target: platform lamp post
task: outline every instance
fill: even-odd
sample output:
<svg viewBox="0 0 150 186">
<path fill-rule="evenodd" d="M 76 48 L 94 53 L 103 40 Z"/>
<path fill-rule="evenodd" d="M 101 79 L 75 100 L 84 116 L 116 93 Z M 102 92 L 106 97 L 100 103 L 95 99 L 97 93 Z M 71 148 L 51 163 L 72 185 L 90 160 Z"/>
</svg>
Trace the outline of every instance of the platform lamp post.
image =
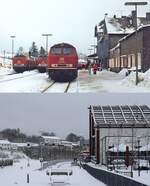
<svg viewBox="0 0 150 186">
<path fill-rule="evenodd" d="M 51 34 L 42 34 L 42 36 L 44 36 L 46 38 L 45 47 L 47 54 L 48 52 L 48 46 L 49 48 L 48 43 L 48 37 L 53 35 Z"/>
<path fill-rule="evenodd" d="M 132 2 L 127 2 L 126 1 L 125 6 L 134 6 L 135 8 L 135 19 L 136 17 L 135 26 L 136 40 L 135 45 L 136 53 L 135 57 L 136 71 L 136 85 L 138 85 L 138 50 L 137 45 L 138 45 L 137 41 L 138 37 L 137 33 L 138 33 L 137 16 L 137 10 L 138 6 L 143 6 L 148 4 L 148 3 L 144 1 L 138 2 L 134 2 L 130 1 Z"/>
<path fill-rule="evenodd" d="M 14 39 L 17 37 L 13 35 L 9 37 L 13 40 L 11 41 L 12 43 L 12 59 L 13 61 L 14 51 Z"/>
</svg>

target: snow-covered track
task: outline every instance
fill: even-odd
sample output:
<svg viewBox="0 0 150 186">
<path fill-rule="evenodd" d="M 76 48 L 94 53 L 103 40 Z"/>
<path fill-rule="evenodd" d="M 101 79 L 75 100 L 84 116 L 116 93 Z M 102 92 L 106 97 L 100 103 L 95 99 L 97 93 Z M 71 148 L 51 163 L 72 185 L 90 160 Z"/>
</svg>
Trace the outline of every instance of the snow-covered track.
<svg viewBox="0 0 150 186">
<path fill-rule="evenodd" d="M 60 83 L 56 82 L 51 82 L 51 84 L 50 84 L 44 88 L 41 92 L 42 93 L 67 93 L 69 89 L 71 83 L 69 82 Z"/>
<path fill-rule="evenodd" d="M 0 78 L 3 77 L 14 75 L 19 73 L 13 72 L 11 73 L 6 74 L 2 74 L 1 73 Z"/>
<path fill-rule="evenodd" d="M 2 83 L 15 80 L 20 79 L 26 78 L 27 77 L 34 76 L 39 72 L 33 72 L 35 73 L 24 75 L 20 74 L 19 73 L 17 77 L 12 77 L 13 76 L 17 74 L 18 73 L 9 74 L 11 75 L 11 78 L 7 76 L 6 78 L 0 80 L 0 83 Z M 7 79 L 7 77 L 8 77 L 8 78 Z"/>
</svg>

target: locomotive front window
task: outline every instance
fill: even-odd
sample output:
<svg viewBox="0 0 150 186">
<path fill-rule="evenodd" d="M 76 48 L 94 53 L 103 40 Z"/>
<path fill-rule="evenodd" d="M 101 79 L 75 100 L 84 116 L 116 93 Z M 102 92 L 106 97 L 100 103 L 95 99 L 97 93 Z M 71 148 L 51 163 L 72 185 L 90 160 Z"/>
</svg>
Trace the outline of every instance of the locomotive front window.
<svg viewBox="0 0 150 186">
<path fill-rule="evenodd" d="M 72 48 L 63 48 L 63 54 L 68 55 L 72 53 Z"/>
<path fill-rule="evenodd" d="M 62 49 L 57 47 L 51 49 L 51 53 L 54 54 L 60 55 L 62 53 Z"/>
</svg>

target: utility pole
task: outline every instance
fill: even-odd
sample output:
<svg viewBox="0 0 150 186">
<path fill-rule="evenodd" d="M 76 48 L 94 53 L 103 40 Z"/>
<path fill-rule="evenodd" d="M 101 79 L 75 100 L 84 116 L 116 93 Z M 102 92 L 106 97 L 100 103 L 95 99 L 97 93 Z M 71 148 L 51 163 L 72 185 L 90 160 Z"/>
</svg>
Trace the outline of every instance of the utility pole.
<svg viewBox="0 0 150 186">
<path fill-rule="evenodd" d="M 135 26 L 135 35 L 136 33 L 135 38 L 136 36 L 135 47 L 136 51 L 135 56 L 136 72 L 136 85 L 138 85 L 138 45 L 137 41 L 138 37 L 138 32 L 137 17 L 137 7 L 139 6 L 143 6 L 149 4 L 146 2 L 134 2 L 130 1 L 132 2 L 127 2 L 126 1 L 125 6 L 134 6 L 135 8 L 135 19 L 136 17 Z"/>
</svg>

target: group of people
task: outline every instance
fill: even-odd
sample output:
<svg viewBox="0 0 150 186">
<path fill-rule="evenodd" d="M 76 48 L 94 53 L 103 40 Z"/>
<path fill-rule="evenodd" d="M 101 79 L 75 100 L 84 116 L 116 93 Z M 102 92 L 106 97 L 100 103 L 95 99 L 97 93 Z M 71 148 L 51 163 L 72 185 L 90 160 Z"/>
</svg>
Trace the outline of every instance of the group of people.
<svg viewBox="0 0 150 186">
<path fill-rule="evenodd" d="M 89 67 L 89 74 L 91 74 L 91 70 L 92 70 L 94 75 L 96 75 L 97 71 L 101 70 L 100 69 L 100 65 L 96 63 L 92 63 L 94 64 L 90 64 Z"/>
</svg>

